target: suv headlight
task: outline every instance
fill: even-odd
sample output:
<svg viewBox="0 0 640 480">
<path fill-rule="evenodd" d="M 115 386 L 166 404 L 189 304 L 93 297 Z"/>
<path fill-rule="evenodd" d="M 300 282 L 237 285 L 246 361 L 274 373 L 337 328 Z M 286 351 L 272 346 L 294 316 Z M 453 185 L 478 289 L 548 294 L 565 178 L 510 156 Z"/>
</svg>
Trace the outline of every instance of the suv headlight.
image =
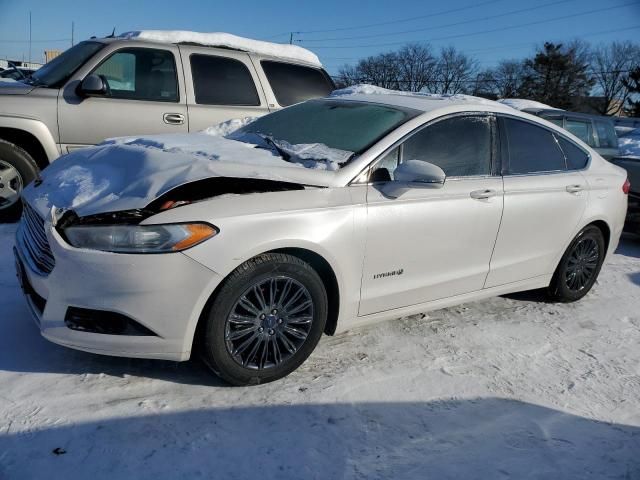
<svg viewBox="0 0 640 480">
<path fill-rule="evenodd" d="M 67 240 L 73 247 L 120 253 L 157 253 L 178 252 L 194 246 L 216 235 L 218 231 L 215 227 L 204 223 L 187 223 L 183 224 L 145 225 L 71 226 L 63 230 Z"/>
</svg>

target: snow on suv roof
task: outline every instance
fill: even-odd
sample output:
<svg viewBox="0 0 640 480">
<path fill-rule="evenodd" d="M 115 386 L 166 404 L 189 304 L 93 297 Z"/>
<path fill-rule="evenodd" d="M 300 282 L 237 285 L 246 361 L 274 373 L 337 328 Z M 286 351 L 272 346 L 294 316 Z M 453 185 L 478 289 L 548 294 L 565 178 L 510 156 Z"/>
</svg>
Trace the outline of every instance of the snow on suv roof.
<svg viewBox="0 0 640 480">
<path fill-rule="evenodd" d="M 322 66 L 318 57 L 312 52 L 300 46 L 255 40 L 221 32 L 215 32 L 205 33 L 188 31 L 156 30 L 143 30 L 126 32 L 118 36 L 119 38 L 145 40 L 154 42 L 175 44 L 184 43 L 190 43 L 214 47 L 222 47 L 255 53 L 267 56 L 277 57 L 304 62 L 318 66 Z"/>
<path fill-rule="evenodd" d="M 459 94 L 435 94 L 419 92 L 411 92 L 396 90 L 392 90 L 366 84 L 361 84 L 337 90 L 331 93 L 331 98 L 341 98 L 353 100 L 366 101 L 411 108 L 425 112 L 454 105 L 460 105 L 479 106 L 486 105 L 503 109 L 512 109 L 494 101 L 474 96 Z"/>
</svg>

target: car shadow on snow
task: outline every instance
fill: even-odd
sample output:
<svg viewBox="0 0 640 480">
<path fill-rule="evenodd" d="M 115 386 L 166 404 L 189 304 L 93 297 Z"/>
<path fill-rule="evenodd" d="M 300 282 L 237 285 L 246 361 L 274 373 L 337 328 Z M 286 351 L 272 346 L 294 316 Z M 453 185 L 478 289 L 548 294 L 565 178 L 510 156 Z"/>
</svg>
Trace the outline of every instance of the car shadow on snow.
<svg viewBox="0 0 640 480">
<path fill-rule="evenodd" d="M 58 478 L 127 479 L 258 478 L 305 479 L 362 478 L 366 479 L 461 478 L 469 479 L 536 478 L 588 479 L 593 478 L 640 478 L 640 428 L 595 421 L 552 409 L 517 401 L 496 398 L 399 403 L 368 403 L 265 406 L 194 410 L 124 418 L 108 418 L 98 421 L 47 427 L 23 433 L 0 434 L 0 478 Z"/>
<path fill-rule="evenodd" d="M 615 252 L 617 254 L 623 255 L 629 257 L 640 258 L 640 236 L 636 236 L 631 234 L 625 234 L 621 237 L 619 245 Z"/>
</svg>

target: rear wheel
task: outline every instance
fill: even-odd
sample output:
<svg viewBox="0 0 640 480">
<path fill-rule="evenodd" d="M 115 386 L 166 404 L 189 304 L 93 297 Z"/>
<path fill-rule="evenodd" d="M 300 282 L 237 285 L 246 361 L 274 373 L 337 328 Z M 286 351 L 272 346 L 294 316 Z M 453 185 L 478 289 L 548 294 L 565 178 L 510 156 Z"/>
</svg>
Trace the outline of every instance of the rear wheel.
<svg viewBox="0 0 640 480">
<path fill-rule="evenodd" d="M 24 150 L 16 145 L 0 139 L 0 223 L 16 221 L 20 216 L 22 209 L 20 198 L 23 188 L 37 176 L 38 168 L 32 157 Z"/>
<path fill-rule="evenodd" d="M 605 240 L 601 230 L 594 226 L 587 226 L 576 236 L 565 252 L 555 272 L 549 287 L 548 292 L 551 299 L 560 302 L 571 302 L 579 300 L 589 292 L 598 277 L 606 252 Z"/>
<path fill-rule="evenodd" d="M 328 304 L 326 292 L 321 279 L 310 265 L 296 257 L 283 254 L 264 254 L 246 262 L 229 275 L 220 288 L 212 304 L 201 334 L 201 355 L 208 366 L 229 383 L 240 385 L 265 383 L 284 377 L 296 369 L 308 358 L 320 339 L 327 319 Z"/>
</svg>

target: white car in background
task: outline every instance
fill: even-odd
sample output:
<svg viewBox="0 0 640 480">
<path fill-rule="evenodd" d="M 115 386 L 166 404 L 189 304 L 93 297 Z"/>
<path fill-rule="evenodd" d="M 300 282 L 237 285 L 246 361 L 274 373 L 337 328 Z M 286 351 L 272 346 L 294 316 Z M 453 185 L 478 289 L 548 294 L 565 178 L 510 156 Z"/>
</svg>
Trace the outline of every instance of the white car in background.
<svg viewBox="0 0 640 480">
<path fill-rule="evenodd" d="M 197 347 L 207 364 L 225 380 L 240 385 L 268 382 L 289 374 L 307 359 L 322 336 L 380 319 L 390 319 L 516 291 L 546 288 L 551 299 L 564 302 L 579 300 L 590 290 L 607 255 L 616 249 L 624 221 L 629 187 L 625 171 L 609 163 L 568 132 L 544 120 L 489 101 L 462 96 L 409 95 L 365 86 L 338 91 L 331 97 L 298 104 L 250 122 L 226 138 L 202 134 L 117 139 L 58 159 L 24 192 L 25 212 L 17 234 L 16 258 L 19 277 L 42 334 L 55 343 L 95 353 L 185 361 Z"/>
</svg>

